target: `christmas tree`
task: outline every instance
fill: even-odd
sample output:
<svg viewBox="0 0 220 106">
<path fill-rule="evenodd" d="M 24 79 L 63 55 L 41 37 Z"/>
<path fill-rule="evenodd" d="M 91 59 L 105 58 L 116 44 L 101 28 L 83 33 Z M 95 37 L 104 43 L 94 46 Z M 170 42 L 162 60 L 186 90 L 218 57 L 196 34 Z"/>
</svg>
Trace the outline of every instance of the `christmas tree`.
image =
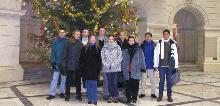
<svg viewBox="0 0 220 106">
<path fill-rule="evenodd" d="M 133 0 L 26 0 L 25 2 L 31 3 L 33 7 L 33 12 L 35 12 L 37 18 L 41 19 L 41 26 L 38 34 L 30 34 L 31 40 L 37 43 L 38 47 L 28 51 L 35 54 L 40 55 L 45 62 L 49 62 L 50 47 L 53 41 L 57 35 L 60 29 L 64 29 L 68 32 L 67 36 L 70 37 L 71 33 L 74 29 L 81 29 L 85 28 L 89 29 L 92 34 L 96 34 L 99 27 L 105 27 L 106 31 L 107 31 L 107 35 L 111 34 L 115 35 L 117 33 L 121 30 L 125 30 L 128 34 L 135 33 L 137 24 L 142 20 L 136 16 L 137 12 L 137 8 L 133 4 Z M 132 23 L 133 27 L 126 27 Z"/>
</svg>

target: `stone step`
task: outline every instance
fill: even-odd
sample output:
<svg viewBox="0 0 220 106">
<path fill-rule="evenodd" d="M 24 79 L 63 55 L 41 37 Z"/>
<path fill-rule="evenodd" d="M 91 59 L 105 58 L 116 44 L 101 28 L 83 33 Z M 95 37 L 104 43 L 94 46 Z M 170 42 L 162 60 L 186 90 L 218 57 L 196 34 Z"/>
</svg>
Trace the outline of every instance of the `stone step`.
<svg viewBox="0 0 220 106">
<path fill-rule="evenodd" d="M 0 66 L 0 73 L 2 73 L 2 76 L 0 78 L 0 82 L 2 82 L 15 81 L 22 80 L 23 79 L 23 75 L 24 73 L 23 68 L 19 65 L 14 65 L 10 66 Z"/>
<path fill-rule="evenodd" d="M 12 66 L 0 66 L 0 70 L 16 70 L 16 67 Z"/>
<path fill-rule="evenodd" d="M 180 65 L 179 70 L 184 71 L 202 71 L 202 68 L 201 70 L 200 65 L 193 63 L 180 63 Z"/>
</svg>

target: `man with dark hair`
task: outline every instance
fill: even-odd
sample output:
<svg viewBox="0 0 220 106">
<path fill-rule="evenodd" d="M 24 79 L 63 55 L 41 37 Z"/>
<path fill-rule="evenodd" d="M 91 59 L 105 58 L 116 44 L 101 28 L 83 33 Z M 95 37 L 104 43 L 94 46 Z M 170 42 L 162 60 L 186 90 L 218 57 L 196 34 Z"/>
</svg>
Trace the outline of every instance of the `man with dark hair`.
<svg viewBox="0 0 220 106">
<path fill-rule="evenodd" d="M 106 31 L 104 27 L 100 27 L 99 32 L 98 38 L 100 47 L 102 48 L 107 40 L 107 37 L 105 35 Z"/>
<path fill-rule="evenodd" d="M 99 31 L 99 35 L 98 38 L 100 47 L 102 48 L 107 41 L 107 37 L 105 35 L 106 31 L 104 27 L 100 27 Z M 103 73 L 103 99 L 108 100 L 109 93 L 108 92 L 108 82 L 107 78 L 106 73 Z"/>
<path fill-rule="evenodd" d="M 81 39 L 80 39 L 84 46 L 85 45 L 88 43 L 89 34 L 89 30 L 85 28 L 85 29 L 82 30 L 82 35 Z"/>
<path fill-rule="evenodd" d="M 154 73 L 154 69 L 153 65 L 154 65 L 153 63 L 155 43 L 152 39 L 152 34 L 149 32 L 148 31 L 145 35 L 145 39 L 141 45 L 141 47 L 143 51 L 145 57 L 146 69 L 147 70 L 143 70 L 141 76 L 142 74 L 141 83 L 141 95 L 138 96 L 141 98 L 145 97 L 146 82 L 147 76 L 147 72 L 149 73 L 151 86 L 151 97 L 153 98 L 157 98 L 156 94 L 155 96 L 156 90 L 155 82 Z"/>
<path fill-rule="evenodd" d="M 65 30 L 61 29 L 59 33 L 59 35 L 55 40 L 52 45 L 51 52 L 51 63 L 53 70 L 53 80 L 51 81 L 50 90 L 50 95 L 46 98 L 47 100 L 54 99 L 56 94 L 56 89 L 58 82 L 58 81 L 60 74 L 62 74 L 61 76 L 60 91 L 60 97 L 62 98 L 66 97 L 64 96 L 65 90 L 66 76 L 65 74 L 64 76 L 61 72 L 61 68 L 60 66 L 61 62 L 62 50 L 64 46 L 64 44 L 68 41 L 66 37 L 65 38 L 66 33 Z"/>
<path fill-rule="evenodd" d="M 69 39 L 71 40 L 67 42 L 64 46 L 63 52 L 62 55 L 62 67 L 66 72 L 67 76 L 66 81 L 66 96 L 65 101 L 69 101 L 70 95 L 71 78 L 74 74 L 76 89 L 76 99 L 82 101 L 81 94 L 81 73 L 79 67 L 79 59 L 83 45 L 80 41 L 80 30 L 74 30 L 72 34 L 72 38 Z"/>
<path fill-rule="evenodd" d="M 178 67 L 178 56 L 176 42 L 168 37 L 170 37 L 170 31 L 167 29 L 166 28 L 163 32 L 163 38 L 159 40 L 159 41 L 156 46 L 154 52 L 154 66 L 155 70 L 158 70 L 159 68 L 159 75 L 160 79 L 159 86 L 159 97 L 157 99 L 158 103 L 160 101 L 162 101 L 164 86 L 165 79 L 166 77 L 167 87 L 167 97 L 168 95 L 167 101 L 169 102 L 173 102 L 173 99 L 171 98 L 172 94 L 172 88 L 171 79 L 172 71 L 177 69 Z"/>
<path fill-rule="evenodd" d="M 166 33 L 170 35 L 170 30 L 166 29 L 163 31 L 163 34 Z"/>
<path fill-rule="evenodd" d="M 83 43 L 84 46 L 86 46 L 88 43 L 89 42 L 89 30 L 87 28 L 85 28 L 82 30 L 82 36 L 81 36 L 80 40 Z M 83 78 L 83 76 L 80 76 L 81 77 L 81 92 L 86 92 L 85 89 L 86 87 L 85 79 Z M 81 74 L 82 75 L 82 74 Z"/>
<path fill-rule="evenodd" d="M 117 43 L 121 48 L 121 50 L 125 49 L 127 47 L 128 43 L 127 38 L 126 40 L 126 35 L 124 31 L 120 31 L 119 34 L 119 35 L 116 41 Z M 121 72 L 119 72 L 119 79 L 118 84 L 119 92 L 119 96 L 123 96 L 124 97 L 125 90 L 124 87 L 125 87 L 124 84 L 125 80 L 124 82 L 123 73 Z"/>
<path fill-rule="evenodd" d="M 116 39 L 117 44 L 122 48 L 120 49 L 125 49 L 126 47 L 127 44 L 128 46 L 128 41 L 126 40 L 126 36 L 125 32 L 121 31 L 119 32 L 119 36 L 117 40 Z"/>
</svg>

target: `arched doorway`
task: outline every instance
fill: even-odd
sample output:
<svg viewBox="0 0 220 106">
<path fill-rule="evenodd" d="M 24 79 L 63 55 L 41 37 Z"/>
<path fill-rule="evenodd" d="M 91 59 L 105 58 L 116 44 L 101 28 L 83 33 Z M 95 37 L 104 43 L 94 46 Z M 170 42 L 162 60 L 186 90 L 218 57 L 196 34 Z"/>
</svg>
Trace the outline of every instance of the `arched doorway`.
<svg viewBox="0 0 220 106">
<path fill-rule="evenodd" d="M 204 42 L 203 43 L 204 34 L 204 18 L 200 11 L 194 8 L 190 7 L 186 7 L 179 10 L 174 17 L 174 24 L 177 24 L 177 30 L 178 34 L 177 38 L 179 53 L 179 61 L 183 63 L 197 63 L 202 60 L 203 60 L 203 48 Z"/>
</svg>

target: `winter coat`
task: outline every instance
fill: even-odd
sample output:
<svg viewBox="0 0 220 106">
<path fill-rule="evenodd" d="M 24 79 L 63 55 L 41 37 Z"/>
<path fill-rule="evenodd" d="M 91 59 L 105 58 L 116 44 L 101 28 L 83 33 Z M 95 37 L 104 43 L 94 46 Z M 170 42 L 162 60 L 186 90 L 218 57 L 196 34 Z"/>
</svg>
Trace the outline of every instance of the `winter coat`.
<svg viewBox="0 0 220 106">
<path fill-rule="evenodd" d="M 141 44 L 141 47 L 143 51 L 145 57 L 146 69 L 154 69 L 154 66 L 153 68 L 154 64 L 154 53 L 155 45 L 156 45 L 154 41 L 152 40 L 151 42 L 147 42 L 146 40 L 142 42 L 144 43 Z"/>
<path fill-rule="evenodd" d="M 108 43 L 104 45 L 101 51 L 102 64 L 103 68 L 103 72 L 105 73 L 116 72 L 120 72 L 121 70 L 122 53 L 120 46 L 117 43 L 111 44 Z"/>
<path fill-rule="evenodd" d="M 117 44 L 122 48 L 120 49 L 125 49 L 127 47 L 128 43 L 129 42 L 125 39 L 123 42 L 120 38 L 118 40 L 117 38 L 117 42 L 116 40 Z"/>
<path fill-rule="evenodd" d="M 63 48 L 65 44 L 68 40 L 67 38 L 63 38 L 57 37 L 57 40 L 56 38 L 52 45 L 51 52 L 51 54 L 50 59 L 51 63 L 58 65 L 62 64 L 61 63 L 61 60 Z"/>
<path fill-rule="evenodd" d="M 131 62 L 131 66 L 130 77 L 129 76 L 129 69 L 130 59 L 130 55 L 128 49 L 129 48 L 124 49 L 122 52 L 123 58 L 122 63 L 122 67 L 123 75 L 125 80 L 129 80 L 131 78 L 139 80 L 141 79 L 141 70 L 145 70 L 146 66 L 145 64 L 145 60 L 144 56 L 143 51 L 138 45 L 137 43 L 134 49 L 135 50 L 134 55 Z"/>
<path fill-rule="evenodd" d="M 64 46 L 62 57 L 62 62 L 61 66 L 63 67 L 65 71 L 72 71 L 79 70 L 79 60 L 81 52 L 81 50 L 83 46 L 83 44 L 78 40 L 74 43 L 73 43 L 70 41 L 67 42 Z"/>
<path fill-rule="evenodd" d="M 176 43 L 174 40 L 169 39 L 169 40 L 166 41 L 170 43 L 169 58 L 169 66 L 171 69 L 171 70 L 175 68 L 178 68 L 178 55 Z M 158 41 L 154 51 L 154 67 L 158 67 L 156 68 L 160 67 L 161 58 L 162 59 L 164 59 L 164 44 L 165 40 L 163 39 L 162 39 Z"/>
<path fill-rule="evenodd" d="M 101 50 L 100 48 L 96 48 L 95 44 L 94 46 L 89 45 L 88 47 L 86 46 L 83 47 L 81 52 L 80 59 L 80 70 L 81 70 L 83 74 L 83 78 L 86 80 L 98 80 L 99 75 L 101 68 Z"/>
<path fill-rule="evenodd" d="M 99 35 L 98 37 L 99 41 L 99 45 L 101 48 L 105 45 L 103 44 L 106 44 L 107 40 L 107 37 L 105 35 L 102 39 Z"/>
</svg>

